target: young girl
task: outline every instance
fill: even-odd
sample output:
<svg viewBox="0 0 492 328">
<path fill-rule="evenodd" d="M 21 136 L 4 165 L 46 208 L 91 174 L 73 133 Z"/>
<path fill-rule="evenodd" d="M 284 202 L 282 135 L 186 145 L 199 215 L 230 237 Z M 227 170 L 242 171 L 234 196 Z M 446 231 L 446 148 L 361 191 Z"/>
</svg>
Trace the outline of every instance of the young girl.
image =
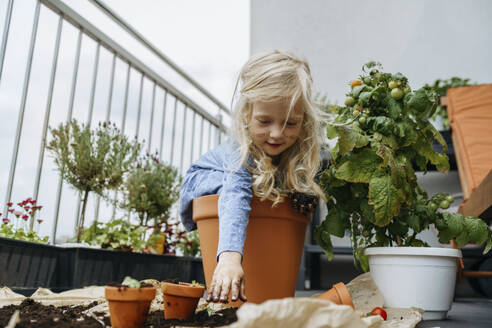
<svg viewBox="0 0 492 328">
<path fill-rule="evenodd" d="M 194 230 L 196 226 L 192 219 L 192 202 L 194 198 L 210 194 L 219 194 L 218 210 L 219 218 L 219 239 L 217 255 L 218 263 L 214 272 L 212 281 L 207 292 L 207 301 L 216 301 L 227 302 L 229 293 L 233 302 L 239 297 L 242 301 L 247 301 L 245 293 L 245 278 L 241 263 L 250 209 L 250 204 L 253 194 L 261 198 L 273 201 L 274 205 L 295 194 L 311 201 L 305 204 L 293 203 L 299 211 L 312 210 L 318 198 L 326 199 L 323 192 L 315 181 L 315 177 L 320 168 L 320 154 L 323 131 L 322 123 L 324 118 L 323 112 L 314 104 L 311 93 L 312 83 L 309 66 L 304 59 L 278 50 L 252 57 L 243 67 L 238 80 L 240 84 L 240 95 L 233 112 L 232 138 L 204 155 L 196 162 L 191 165 L 184 178 L 180 196 L 180 210 L 182 221 L 187 230 Z"/>
</svg>

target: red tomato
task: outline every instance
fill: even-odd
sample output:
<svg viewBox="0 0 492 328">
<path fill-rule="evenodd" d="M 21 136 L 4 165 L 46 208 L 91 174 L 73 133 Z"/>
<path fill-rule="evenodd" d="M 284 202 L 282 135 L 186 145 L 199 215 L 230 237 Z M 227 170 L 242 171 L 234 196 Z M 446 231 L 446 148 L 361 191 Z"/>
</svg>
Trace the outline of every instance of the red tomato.
<svg viewBox="0 0 492 328">
<path fill-rule="evenodd" d="M 383 308 L 379 307 L 375 307 L 371 312 L 372 315 L 380 315 L 385 321 L 387 318 L 387 314 L 385 310 Z"/>
</svg>

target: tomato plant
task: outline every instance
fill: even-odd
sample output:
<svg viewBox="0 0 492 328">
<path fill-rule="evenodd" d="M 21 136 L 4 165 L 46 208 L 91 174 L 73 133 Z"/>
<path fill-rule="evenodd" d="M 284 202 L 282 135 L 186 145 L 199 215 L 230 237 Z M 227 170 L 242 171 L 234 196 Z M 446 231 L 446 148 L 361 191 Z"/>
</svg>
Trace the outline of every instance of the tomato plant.
<svg viewBox="0 0 492 328">
<path fill-rule="evenodd" d="M 460 214 L 442 212 L 454 199 L 449 195 L 439 193 L 430 197 L 417 183 L 415 167 L 425 172 L 430 161 L 441 172 L 447 172 L 449 168 L 445 140 L 428 120 L 437 107 L 438 95 L 433 89 L 428 87 L 412 90 L 406 77 L 400 73 L 393 74 L 384 72 L 380 64 L 372 62 L 365 65 L 357 81 L 364 81 L 349 90 L 346 96 L 351 101 L 335 109 L 335 118 L 328 124 L 327 133 L 329 138 L 339 138 L 331 153 L 333 160 L 321 176 L 320 182 L 326 194 L 328 211 L 326 218 L 315 230 L 315 239 L 329 257 L 333 258 L 331 236 L 343 237 L 349 231 L 356 261 L 365 270 L 369 270 L 364 248 L 375 246 L 429 246 L 417 237 L 418 233 L 428 228 L 432 224 L 438 229 L 440 242 L 447 243 L 454 237 L 460 247 L 470 242 L 485 246 L 484 253 L 492 249 L 492 233 L 486 223 L 476 217 L 464 217 Z M 442 152 L 436 152 L 433 147 L 434 139 L 442 145 Z"/>
</svg>

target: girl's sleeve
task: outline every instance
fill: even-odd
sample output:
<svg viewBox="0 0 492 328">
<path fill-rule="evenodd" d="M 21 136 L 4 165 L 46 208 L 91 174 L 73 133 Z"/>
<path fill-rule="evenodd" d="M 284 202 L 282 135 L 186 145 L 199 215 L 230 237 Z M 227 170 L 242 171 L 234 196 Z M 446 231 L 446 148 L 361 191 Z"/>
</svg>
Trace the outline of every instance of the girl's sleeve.
<svg viewBox="0 0 492 328">
<path fill-rule="evenodd" d="M 218 206 L 219 222 L 219 240 L 217 252 L 217 258 L 223 251 L 235 251 L 243 254 L 243 248 L 246 236 L 246 231 L 249 219 L 249 214 L 251 209 L 250 204 L 252 197 L 252 179 L 251 175 L 243 165 L 241 168 L 235 171 L 228 171 L 224 172 L 223 185 L 220 194 Z"/>
</svg>

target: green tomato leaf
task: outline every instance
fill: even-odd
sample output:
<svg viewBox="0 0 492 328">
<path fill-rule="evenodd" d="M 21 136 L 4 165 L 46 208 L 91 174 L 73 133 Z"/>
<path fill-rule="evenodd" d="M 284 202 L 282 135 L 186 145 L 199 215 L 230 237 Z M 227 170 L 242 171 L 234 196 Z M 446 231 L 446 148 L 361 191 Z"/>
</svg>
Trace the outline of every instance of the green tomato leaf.
<svg viewBox="0 0 492 328">
<path fill-rule="evenodd" d="M 357 153 L 348 155 L 347 160 L 342 164 L 340 166 L 335 173 L 335 177 L 339 179 L 351 182 L 356 182 L 369 183 L 373 177 L 377 175 L 380 171 L 380 167 L 381 159 L 371 150 L 366 148 Z"/>
<path fill-rule="evenodd" d="M 492 248 L 492 237 L 491 239 L 489 235 L 489 239 L 487 240 L 486 247 L 484 249 L 483 254 L 487 254 Z"/>
<path fill-rule="evenodd" d="M 327 256 L 329 261 L 331 261 L 332 260 L 334 256 L 333 251 L 333 246 L 332 246 L 330 234 L 326 231 L 324 229 L 322 226 L 318 226 L 315 230 L 314 234 L 314 238 L 316 242 L 323 250 Z"/>
<path fill-rule="evenodd" d="M 339 207 L 334 207 L 329 209 L 326 219 L 322 223 L 324 230 L 331 234 L 341 238 L 345 236 L 345 230 L 350 228 L 350 224 L 349 217 L 350 219 L 350 214 L 344 211 Z"/>
<path fill-rule="evenodd" d="M 408 225 L 414 232 L 418 233 L 421 231 L 420 224 L 420 220 L 419 216 L 412 213 L 410 213 L 407 218 L 407 221 Z"/>
<path fill-rule="evenodd" d="M 349 126 L 343 126 L 337 127 L 337 131 L 339 136 L 338 142 L 340 155 L 344 155 L 351 151 L 355 148 L 365 147 L 369 142 L 369 137 L 363 134 L 363 131 L 359 128 L 352 125 Z"/>
<path fill-rule="evenodd" d="M 374 206 L 375 218 L 374 224 L 381 227 L 388 225 L 391 221 L 392 218 L 398 214 L 400 209 L 401 191 L 396 188 L 391 177 L 389 176 L 382 176 L 371 179 L 369 186 L 369 204 Z"/>
<path fill-rule="evenodd" d="M 385 100 L 387 107 L 387 112 L 389 117 L 393 119 L 394 119 L 398 118 L 402 110 L 400 103 L 391 96 L 388 92 Z"/>
<path fill-rule="evenodd" d="M 373 117 L 369 117 L 367 120 L 367 124 L 372 127 L 373 130 L 382 133 L 380 134 L 388 135 L 392 133 L 393 132 L 393 128 L 395 125 L 395 123 L 393 119 L 383 116 L 377 116 Z"/>
<path fill-rule="evenodd" d="M 458 236 L 464 229 L 464 219 L 462 215 L 457 213 L 442 213 L 444 220 L 445 220 L 448 227 L 453 236 Z"/>
<path fill-rule="evenodd" d="M 446 152 L 448 149 L 447 144 L 445 140 L 438 130 L 437 131 L 433 125 L 429 122 L 425 128 L 426 131 L 430 131 L 429 132 L 433 139 L 435 139 L 443 148 L 443 152 Z"/>
<path fill-rule="evenodd" d="M 360 203 L 360 208 L 363 217 L 371 222 L 375 222 L 375 219 L 374 210 L 373 206 L 369 205 L 368 200 L 369 199 L 362 199 Z"/>
<path fill-rule="evenodd" d="M 438 236 L 439 238 L 439 242 L 445 244 L 449 243 L 449 242 L 454 236 L 454 235 L 450 229 L 445 229 L 443 230 L 439 230 Z"/>
<path fill-rule="evenodd" d="M 366 86 L 362 85 L 358 85 L 360 86 L 355 86 L 352 90 L 352 96 L 353 94 L 354 98 L 358 98 L 359 96 L 359 95 L 364 88 L 366 88 Z"/>
<path fill-rule="evenodd" d="M 337 137 L 338 135 L 336 127 L 335 127 L 332 125 L 327 125 L 326 130 L 327 135 L 328 139 L 333 139 Z"/>
<path fill-rule="evenodd" d="M 468 244 L 470 240 L 468 233 L 466 230 L 464 230 L 457 236 L 455 240 L 459 247 L 462 247 Z"/>
<path fill-rule="evenodd" d="M 365 92 L 361 92 L 359 98 L 364 106 L 368 105 L 371 98 L 372 93 L 371 92 L 363 91 Z"/>
<path fill-rule="evenodd" d="M 405 106 L 418 118 L 427 118 L 431 116 L 434 112 L 437 106 L 438 100 L 437 94 L 433 90 L 425 88 L 421 88 L 417 90 L 409 93 L 405 95 L 404 102 Z"/>
<path fill-rule="evenodd" d="M 478 218 L 464 218 L 464 225 L 469 237 L 470 241 L 478 245 L 481 245 L 486 242 L 489 235 L 489 229 L 487 224 Z"/>
<path fill-rule="evenodd" d="M 434 164 L 439 171 L 443 173 L 448 172 L 450 167 L 449 164 L 449 160 L 446 154 L 440 153 L 435 152 L 433 148 L 431 143 L 424 141 L 423 140 L 417 150 L 420 155 L 423 156 L 433 164 Z"/>
</svg>

